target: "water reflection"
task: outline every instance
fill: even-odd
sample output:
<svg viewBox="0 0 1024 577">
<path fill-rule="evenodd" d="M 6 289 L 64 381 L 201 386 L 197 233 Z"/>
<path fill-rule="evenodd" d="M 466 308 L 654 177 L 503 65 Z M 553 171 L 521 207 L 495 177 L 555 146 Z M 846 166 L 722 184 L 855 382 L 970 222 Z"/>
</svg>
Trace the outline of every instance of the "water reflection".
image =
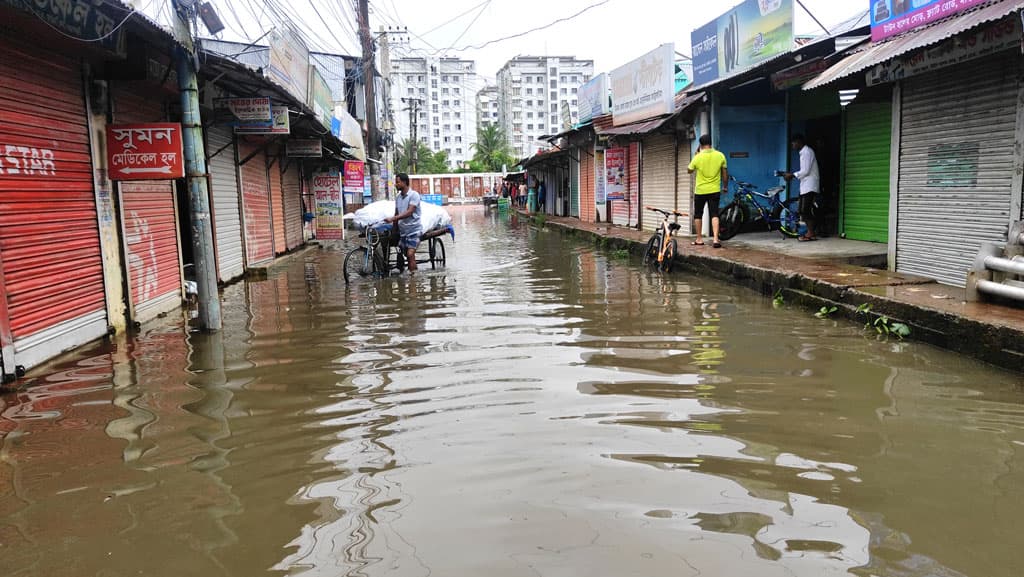
<svg viewBox="0 0 1024 577">
<path fill-rule="evenodd" d="M 275 269 L 267 280 L 229 286 L 224 293 L 225 330 L 217 335 L 189 334 L 173 319 L 134 338 L 68 358 L 19 394 L 6 397 L 0 423 L 0 567 L 15 575 L 447 575 L 743 575 L 1016 576 L 1024 551 L 1012 546 L 1020 525 L 1024 420 L 1019 378 L 918 344 L 877 342 L 847 323 L 816 319 L 800 310 L 776 309 L 753 293 L 685 274 L 662 276 L 582 243 L 503 215 L 457 212 L 458 242 L 448 244 L 448 269 L 346 286 L 341 275 L 342 250 L 325 246 Z"/>
</svg>

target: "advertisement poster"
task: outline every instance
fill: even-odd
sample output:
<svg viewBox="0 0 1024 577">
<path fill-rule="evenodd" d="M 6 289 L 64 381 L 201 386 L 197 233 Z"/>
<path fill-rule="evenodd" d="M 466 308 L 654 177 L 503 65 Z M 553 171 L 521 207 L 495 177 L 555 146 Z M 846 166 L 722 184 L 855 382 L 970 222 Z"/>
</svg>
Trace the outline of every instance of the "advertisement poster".
<svg viewBox="0 0 1024 577">
<path fill-rule="evenodd" d="M 172 123 L 151 123 L 147 124 L 107 125 L 107 153 L 110 179 L 115 181 L 126 180 L 173 180 L 184 176 L 183 144 L 180 124 Z"/>
<path fill-rule="evenodd" d="M 318 239 L 329 240 L 341 240 L 343 236 L 343 207 L 340 174 L 334 169 L 330 171 L 314 173 L 312 177 L 312 191 L 316 204 L 316 235 Z"/>
<path fill-rule="evenodd" d="M 364 190 L 365 174 L 365 164 L 360 161 L 353 161 L 349 160 L 344 162 L 344 192 L 361 196 Z"/>
<path fill-rule="evenodd" d="M 307 97 L 309 81 L 309 53 L 301 39 L 287 31 L 275 30 L 271 32 L 269 41 L 270 51 L 270 57 L 269 66 L 266 70 L 267 77 L 281 85 L 301 102 L 307 102 Z"/>
<path fill-rule="evenodd" d="M 225 124 L 230 126 L 247 125 L 260 125 L 269 126 L 272 122 L 272 105 L 270 97 L 256 97 L 252 98 L 214 98 L 215 122 L 219 124 Z"/>
<path fill-rule="evenodd" d="M 236 134 L 267 135 L 286 135 L 290 134 L 290 119 L 287 105 L 274 105 L 272 108 L 272 121 L 269 125 L 264 122 L 260 122 L 252 124 L 243 123 L 235 127 Z"/>
<path fill-rule="evenodd" d="M 317 68 L 311 66 L 309 84 L 310 88 L 309 95 L 309 105 L 322 125 L 328 129 L 332 129 L 333 113 L 333 99 L 331 91 L 326 81 Z"/>
<path fill-rule="evenodd" d="M 665 44 L 633 61 L 612 71 L 609 76 L 611 85 L 613 122 L 616 126 L 632 123 L 674 112 L 675 80 L 675 54 L 674 43 Z"/>
<path fill-rule="evenodd" d="M 872 40 L 877 42 L 886 38 L 930 23 L 988 1 L 989 0 L 869 0 L 870 8 Z"/>
<path fill-rule="evenodd" d="M 627 150 L 624 148 L 614 148 L 605 150 L 605 195 L 607 201 L 624 200 L 628 177 L 626 163 Z"/>
<path fill-rule="evenodd" d="M 794 45 L 794 0 L 746 0 L 715 20 L 691 32 L 694 85 L 701 85 L 736 74 L 752 66 L 791 50 Z"/>
<path fill-rule="evenodd" d="M 610 106 L 608 74 L 602 73 L 597 75 L 578 89 L 578 118 L 580 123 L 584 124 L 597 117 L 610 113 Z"/>
</svg>

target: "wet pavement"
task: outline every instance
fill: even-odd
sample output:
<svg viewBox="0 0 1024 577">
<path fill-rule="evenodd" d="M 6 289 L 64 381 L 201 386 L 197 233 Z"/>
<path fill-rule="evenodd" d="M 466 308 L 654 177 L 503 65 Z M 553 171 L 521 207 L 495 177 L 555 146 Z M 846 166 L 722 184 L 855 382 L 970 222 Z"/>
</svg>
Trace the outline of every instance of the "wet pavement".
<svg viewBox="0 0 1024 577">
<path fill-rule="evenodd" d="M 472 209 L 456 211 L 457 243 L 448 246 L 449 268 L 416 276 L 344 285 L 340 250 L 309 251 L 269 271 L 267 280 L 230 286 L 224 294 L 225 331 L 216 335 L 187 335 L 176 321 L 148 327 L 136 340 L 86 349 L 31 378 L 29 388 L 3 398 L 0 436 L 0 571 L 11 576 L 155 575 L 572 576 L 752 575 L 1017 576 L 1024 561 L 1024 394 L 1021 377 L 921 343 L 878 341 L 852 322 L 816 319 L 802 308 L 774 305 L 752 291 L 682 273 L 663 276 L 645 271 L 629 256 Z"/>
</svg>

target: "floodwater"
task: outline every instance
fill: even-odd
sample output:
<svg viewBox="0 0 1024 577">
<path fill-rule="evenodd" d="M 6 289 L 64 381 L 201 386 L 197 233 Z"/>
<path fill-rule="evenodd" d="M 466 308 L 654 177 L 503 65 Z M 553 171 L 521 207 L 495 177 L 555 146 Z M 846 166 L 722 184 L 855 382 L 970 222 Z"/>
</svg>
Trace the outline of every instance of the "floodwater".
<svg viewBox="0 0 1024 577">
<path fill-rule="evenodd" d="M 1024 562 L 1024 398 L 1020 377 L 918 343 L 880 342 L 849 322 L 816 319 L 804 309 L 781 307 L 750 291 L 680 273 L 662 277 L 615 253 L 469 209 L 456 213 L 458 236 L 446 271 L 344 286 L 340 250 L 308 251 L 272 271 L 269 280 L 229 286 L 224 295 L 225 330 L 219 335 L 186 335 L 176 320 L 149 327 L 130 341 L 90 348 L 30 379 L 31 388 L 3 398 L 0 436 L 0 574 L 7 576 L 247 576 L 274 574 L 329 576 L 900 576 L 1020 576 Z"/>
</svg>

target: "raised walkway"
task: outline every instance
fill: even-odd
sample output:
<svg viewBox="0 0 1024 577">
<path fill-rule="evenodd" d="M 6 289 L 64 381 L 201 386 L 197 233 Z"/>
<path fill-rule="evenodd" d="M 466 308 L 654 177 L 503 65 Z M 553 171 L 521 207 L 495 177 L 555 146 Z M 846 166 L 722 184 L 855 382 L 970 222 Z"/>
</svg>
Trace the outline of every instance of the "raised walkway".
<svg viewBox="0 0 1024 577">
<path fill-rule="evenodd" d="M 870 305 L 872 316 L 885 315 L 912 328 L 908 339 L 923 341 L 1009 369 L 1024 373 L 1024 310 L 994 304 L 965 302 L 963 289 L 942 285 L 930 280 L 859 265 L 857 257 L 838 249 L 831 257 L 826 242 L 797 244 L 793 239 L 784 251 L 770 242 L 761 246 L 746 240 L 741 235 L 721 249 L 691 246 L 687 237 L 679 237 L 678 265 L 693 272 L 749 287 L 767 295 L 781 291 L 787 303 L 795 303 L 815 309 L 825 306 L 838 308 L 834 315 L 864 322 L 866 313 L 857 310 L 862 305 Z M 545 225 L 571 235 L 581 236 L 615 249 L 625 249 L 635 254 L 642 254 L 651 233 L 603 224 L 586 223 L 575 219 L 545 215 Z"/>
</svg>

